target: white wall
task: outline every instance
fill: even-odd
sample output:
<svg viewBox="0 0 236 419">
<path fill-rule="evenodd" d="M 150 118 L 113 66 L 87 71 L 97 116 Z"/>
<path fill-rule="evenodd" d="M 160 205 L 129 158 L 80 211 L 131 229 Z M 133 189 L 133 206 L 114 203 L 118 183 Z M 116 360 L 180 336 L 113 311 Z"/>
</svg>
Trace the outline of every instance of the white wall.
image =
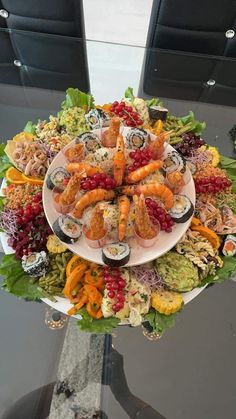
<svg viewBox="0 0 236 419">
<path fill-rule="evenodd" d="M 152 0 L 121 0 L 117 1 L 113 0 L 84 0 L 84 13 L 86 38 L 89 40 L 87 44 L 88 62 L 90 78 L 91 91 L 94 95 L 97 103 L 104 103 L 122 97 L 124 91 L 126 87 L 131 86 L 137 91 L 139 84 L 139 79 L 143 61 L 144 51 L 143 47 L 145 46 L 152 4 Z M 105 42 L 123 44 L 123 45 L 106 44 Z"/>
</svg>

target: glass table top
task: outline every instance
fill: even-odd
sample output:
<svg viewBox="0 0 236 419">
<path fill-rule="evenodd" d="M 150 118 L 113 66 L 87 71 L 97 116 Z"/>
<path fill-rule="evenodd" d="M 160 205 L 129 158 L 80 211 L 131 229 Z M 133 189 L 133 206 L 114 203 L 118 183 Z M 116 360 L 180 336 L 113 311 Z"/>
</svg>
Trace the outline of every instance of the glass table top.
<svg viewBox="0 0 236 419">
<path fill-rule="evenodd" d="M 176 326 L 167 331 L 160 340 L 152 341 L 145 337 L 145 329 L 120 326 L 110 335 L 93 335 L 79 331 L 75 320 L 59 316 L 43 303 L 20 300 L 0 289 L 0 328 L 1 332 L 0 355 L 0 416 L 4 419 L 43 419 L 98 418 L 121 419 L 125 418 L 206 419 L 234 419 L 236 410 L 235 379 L 236 328 L 235 281 L 229 281 L 208 287 L 179 314 Z M 236 59 L 232 58 L 93 41 L 70 37 L 15 30 L 0 29 L 1 48 L 0 56 L 0 128 L 1 142 L 5 142 L 23 129 L 27 121 L 45 120 L 49 114 L 56 115 L 68 87 L 77 87 L 83 91 L 92 93 L 98 105 L 121 99 L 127 87 L 132 86 L 137 96 L 145 98 L 159 97 L 171 114 L 182 116 L 192 110 L 198 120 L 207 122 L 203 136 L 208 144 L 218 147 L 221 153 L 229 157 L 236 158 L 228 132 L 236 123 Z"/>
</svg>

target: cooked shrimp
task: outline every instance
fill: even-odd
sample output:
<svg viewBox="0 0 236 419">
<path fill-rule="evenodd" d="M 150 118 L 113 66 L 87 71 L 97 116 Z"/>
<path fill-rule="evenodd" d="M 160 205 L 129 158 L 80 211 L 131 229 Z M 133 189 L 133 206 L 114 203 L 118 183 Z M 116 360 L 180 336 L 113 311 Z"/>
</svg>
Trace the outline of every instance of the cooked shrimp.
<svg viewBox="0 0 236 419">
<path fill-rule="evenodd" d="M 164 151 L 164 143 L 168 140 L 170 135 L 173 132 L 171 131 L 166 131 L 168 132 L 164 132 L 157 136 L 156 139 L 150 142 L 148 148 L 151 151 L 153 159 L 157 159 L 160 158 Z"/>
<path fill-rule="evenodd" d="M 126 160 L 125 159 L 125 148 L 123 136 L 120 133 L 117 138 L 116 152 L 114 158 L 114 178 L 118 187 L 119 186 L 121 185 L 123 180 L 125 169 Z"/>
<path fill-rule="evenodd" d="M 117 142 L 117 138 L 119 134 L 120 126 L 120 119 L 117 117 L 113 117 L 110 122 L 110 125 L 108 129 L 103 132 L 102 137 L 102 145 L 105 147 L 111 148 L 115 147 Z"/>
<path fill-rule="evenodd" d="M 137 233 L 144 239 L 151 239 L 155 237 L 157 233 L 154 227 L 151 222 L 147 209 L 145 202 L 144 196 L 142 194 L 138 197 L 137 195 L 134 196 L 135 210 L 135 222 L 137 230 Z"/>
<path fill-rule="evenodd" d="M 85 162 L 81 163 L 70 163 L 67 165 L 66 170 L 70 173 L 79 172 L 84 171 L 85 175 L 90 176 L 91 176 L 94 174 L 103 171 L 98 167 L 92 166 L 89 164 Z"/>
<path fill-rule="evenodd" d="M 119 219 L 118 226 L 118 236 L 120 241 L 121 241 L 125 238 L 127 225 L 129 212 L 130 208 L 130 200 L 126 197 L 128 196 L 122 195 L 118 200 Z"/>
<path fill-rule="evenodd" d="M 153 183 L 154 184 L 149 184 L 133 186 L 127 186 L 123 188 L 122 187 L 122 192 L 127 195 L 143 194 L 145 196 L 156 196 L 163 200 L 166 209 L 170 209 L 173 205 L 173 194 L 169 188 L 163 184 Z"/>
<path fill-rule="evenodd" d="M 81 198 L 80 198 L 75 207 L 73 214 L 76 218 L 81 218 L 82 215 L 85 208 L 86 208 L 90 205 L 103 200 L 111 200 L 113 199 L 115 195 L 114 191 L 108 191 L 104 189 L 100 188 L 86 192 Z"/>
<path fill-rule="evenodd" d="M 60 196 L 60 203 L 63 205 L 68 205 L 72 204 L 75 200 L 76 195 L 80 188 L 80 182 L 82 177 L 82 173 L 80 172 L 76 173 L 74 173 L 71 177 L 65 189 Z"/>
<path fill-rule="evenodd" d="M 134 183 L 138 182 L 142 180 L 149 175 L 162 167 L 163 163 L 161 160 L 156 160 L 158 161 L 154 161 L 128 174 L 128 175 L 126 178 L 127 183 Z"/>
<path fill-rule="evenodd" d="M 105 235 L 106 231 L 104 223 L 104 210 L 99 207 L 99 205 L 96 205 L 92 213 L 92 215 L 90 221 L 90 227 L 86 232 L 86 237 L 91 240 L 100 240 Z"/>
</svg>

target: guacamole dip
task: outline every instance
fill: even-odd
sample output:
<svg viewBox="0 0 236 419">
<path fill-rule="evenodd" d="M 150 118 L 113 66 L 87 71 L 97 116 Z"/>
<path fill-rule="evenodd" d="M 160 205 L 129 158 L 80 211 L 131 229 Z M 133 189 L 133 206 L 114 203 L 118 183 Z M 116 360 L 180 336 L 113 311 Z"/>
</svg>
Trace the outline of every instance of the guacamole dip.
<svg viewBox="0 0 236 419">
<path fill-rule="evenodd" d="M 155 260 L 155 266 L 158 273 L 161 277 L 164 283 L 171 289 L 181 292 L 185 292 L 191 290 L 199 284 L 198 269 L 194 266 L 192 262 L 187 259 L 186 257 L 175 252 L 169 252 Z"/>
<path fill-rule="evenodd" d="M 80 108 L 75 106 L 62 111 L 60 114 L 60 125 L 65 127 L 68 133 L 76 136 L 82 133 L 90 130 L 90 128 L 85 118 L 85 112 L 84 110 Z"/>
</svg>

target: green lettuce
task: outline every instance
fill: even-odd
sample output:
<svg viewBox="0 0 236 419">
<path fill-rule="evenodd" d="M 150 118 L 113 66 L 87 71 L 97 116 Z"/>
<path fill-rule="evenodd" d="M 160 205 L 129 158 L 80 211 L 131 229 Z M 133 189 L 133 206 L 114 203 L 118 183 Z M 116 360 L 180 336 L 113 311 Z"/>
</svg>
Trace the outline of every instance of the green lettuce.
<svg viewBox="0 0 236 419">
<path fill-rule="evenodd" d="M 94 97 L 91 95 L 80 91 L 79 89 L 75 88 L 68 88 L 66 91 L 66 98 L 61 104 L 61 108 L 64 110 L 73 107 L 86 107 L 86 110 L 91 110 L 89 109 L 94 108 Z"/>
<path fill-rule="evenodd" d="M 232 192 L 235 193 L 236 193 L 236 160 L 228 157 L 224 156 L 221 155 L 220 160 L 220 164 L 222 169 L 226 170 L 228 176 L 232 182 Z"/>
<path fill-rule="evenodd" d="M 20 261 L 15 258 L 15 254 L 11 254 L 9 255 L 4 255 L 1 262 L 0 270 L 0 274 L 3 276 L 4 280 L 2 287 L 4 290 L 16 296 L 29 300 L 38 300 L 44 296 L 38 288 L 38 282 L 33 283 L 30 277 L 25 273 L 23 269 Z"/>
<path fill-rule="evenodd" d="M 214 275 L 209 275 L 202 281 L 200 286 L 203 286 L 207 284 L 214 283 L 219 283 L 223 282 L 231 277 L 232 275 L 236 270 L 236 261 L 235 257 L 229 256 L 225 256 L 221 258 L 224 262 L 224 266 L 223 267 L 218 269 Z"/>
<path fill-rule="evenodd" d="M 77 322 L 79 323 L 77 323 L 81 330 L 87 332 L 97 334 L 102 334 L 111 333 L 113 329 L 113 328 L 117 327 L 119 323 L 119 319 L 118 319 L 114 317 L 97 319 L 93 319 L 88 313 L 85 308 L 82 308 L 76 313 L 81 315 L 82 319 Z"/>
<path fill-rule="evenodd" d="M 12 165 L 4 150 L 6 146 L 6 144 L 1 143 L 0 146 L 0 178 L 4 178 L 7 170 Z"/>
<path fill-rule="evenodd" d="M 34 125 L 32 121 L 28 121 L 26 125 L 25 126 L 23 131 L 26 132 L 27 132 L 34 135 L 36 134 L 36 127 L 35 123 Z"/>
<path fill-rule="evenodd" d="M 195 119 L 194 113 L 192 111 L 188 111 L 190 112 L 185 116 L 180 118 L 178 118 L 182 121 L 183 125 L 191 124 L 191 128 L 189 131 L 193 132 L 196 135 L 201 135 L 203 131 L 206 127 L 206 123 L 205 122 L 201 122 Z"/>
<path fill-rule="evenodd" d="M 153 329 L 153 332 L 160 333 L 158 334 L 163 334 L 166 330 L 174 326 L 176 318 L 177 313 L 175 313 L 168 315 L 162 314 L 151 308 L 149 312 L 145 316 L 145 321 L 147 321 Z"/>
<path fill-rule="evenodd" d="M 145 100 L 146 104 L 148 107 L 153 106 L 163 106 L 163 103 L 159 100 L 161 99 L 155 98 L 153 98 L 149 100 Z"/>
<path fill-rule="evenodd" d="M 135 98 L 133 91 L 133 88 L 129 87 L 125 90 L 125 98 L 127 98 L 131 100 L 131 102 L 133 102 Z"/>
</svg>

